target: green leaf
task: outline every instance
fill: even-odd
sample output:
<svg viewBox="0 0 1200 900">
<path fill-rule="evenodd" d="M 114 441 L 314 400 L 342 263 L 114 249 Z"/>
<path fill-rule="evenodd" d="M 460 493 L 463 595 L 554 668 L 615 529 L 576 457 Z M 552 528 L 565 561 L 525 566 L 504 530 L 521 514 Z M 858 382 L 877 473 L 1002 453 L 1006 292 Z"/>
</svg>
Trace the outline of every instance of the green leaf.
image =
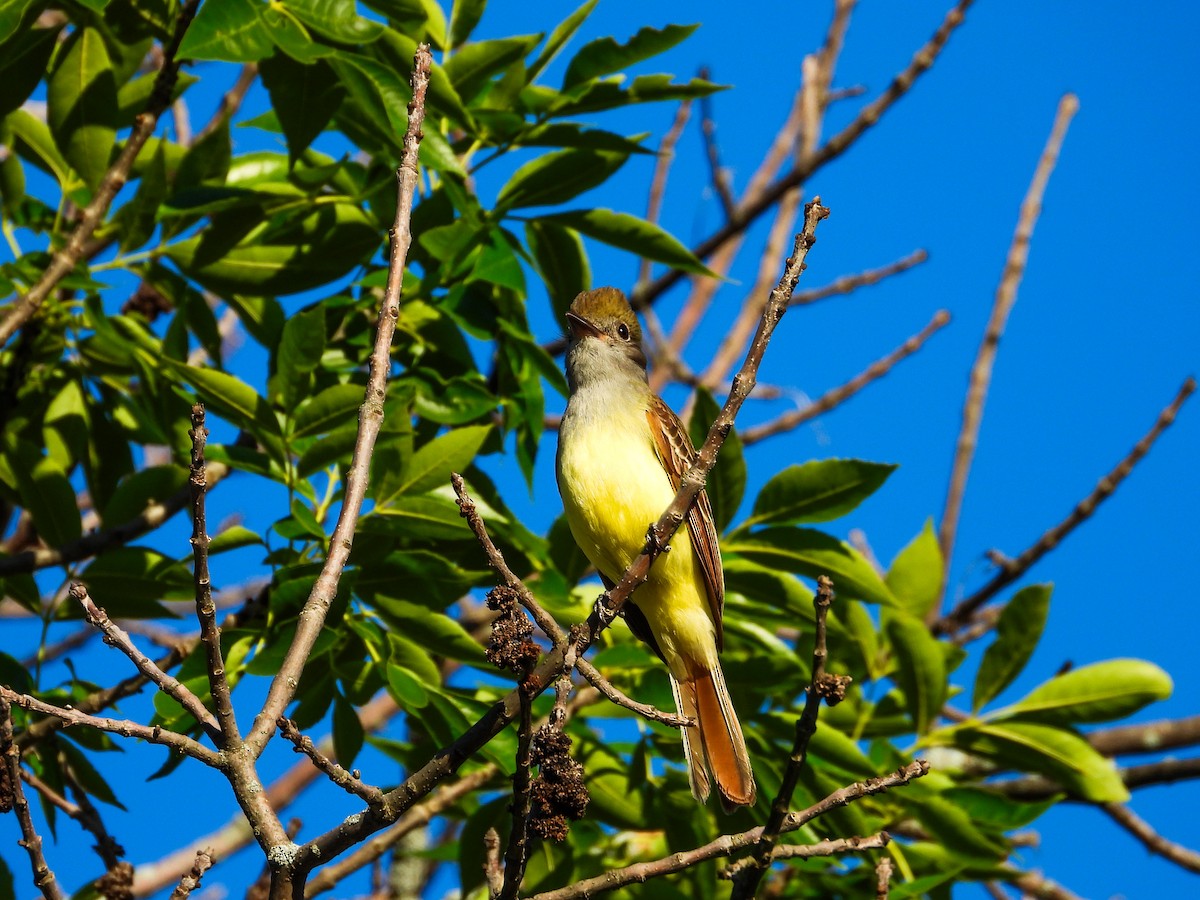
<svg viewBox="0 0 1200 900">
<path fill-rule="evenodd" d="M 351 768 L 363 745 L 365 733 L 354 706 L 339 693 L 334 700 L 332 722 L 332 733 L 335 757 L 340 765 L 347 769 Z"/>
<path fill-rule="evenodd" d="M 171 360 L 164 360 L 179 376 L 192 386 L 207 406 L 233 423 L 263 437 L 280 437 L 279 423 L 270 404 L 252 388 L 233 375 L 212 369 L 185 365 Z"/>
<path fill-rule="evenodd" d="M 656 56 L 677 45 L 691 34 L 699 25 L 668 25 L 661 30 L 648 27 L 642 28 L 626 44 L 620 44 L 610 37 L 600 38 L 585 45 L 569 63 L 563 82 L 564 90 L 597 77 L 622 70 L 651 57 Z"/>
<path fill-rule="evenodd" d="M 718 277 L 676 239 L 658 226 L 635 216 L 606 209 L 594 209 L 569 212 L 542 217 L 542 221 L 549 222 L 572 228 L 605 244 L 629 251 L 640 257 L 665 263 L 676 269 L 693 274 Z"/>
<path fill-rule="evenodd" d="M 985 834 L 972 820 L 968 813 L 946 798 L 930 791 L 904 798 L 916 809 L 918 819 L 932 837 L 942 845 L 956 854 L 983 861 L 998 862 L 1007 855 L 1008 849 L 1001 841 Z"/>
<path fill-rule="evenodd" d="M 355 590 L 361 596 L 388 609 L 394 609 L 388 603 L 413 601 L 420 604 L 428 612 L 439 612 L 463 597 L 479 574 L 466 571 L 443 556 L 428 550 L 397 550 L 380 559 L 365 561 L 355 583 Z"/>
<path fill-rule="evenodd" d="M 1116 659 L 1075 668 L 1044 683 L 1018 702 L 994 714 L 996 719 L 1018 718 L 1061 725 L 1107 721 L 1125 717 L 1153 702 L 1166 699 L 1172 692 L 1173 684 L 1169 675 L 1153 663 L 1136 659 Z"/>
<path fill-rule="evenodd" d="M 943 560 L 939 544 L 931 520 L 927 520 L 921 532 L 904 548 L 895 557 L 885 579 L 889 588 L 907 612 L 919 619 L 924 620 L 939 600 L 943 575 Z"/>
<path fill-rule="evenodd" d="M 175 172 L 173 187 L 175 194 L 207 184 L 222 185 L 231 166 L 232 150 L 228 116 L 222 116 L 218 126 L 196 140 L 186 151 Z"/>
<path fill-rule="evenodd" d="M 973 695 L 973 709 L 977 711 L 993 699 L 1010 684 L 1025 667 L 1037 646 L 1047 620 L 1053 584 L 1041 584 L 1027 587 L 1018 592 L 1003 609 L 996 626 L 997 638 L 985 651 L 975 681 Z"/>
<path fill-rule="evenodd" d="M 515 62 L 523 58 L 541 39 L 540 35 L 521 36 L 474 42 L 459 49 L 443 66 L 457 94 L 468 104 L 495 74 L 505 71 Z"/>
<path fill-rule="evenodd" d="M 736 534 L 724 544 L 726 551 L 739 554 L 754 562 L 814 577 L 824 574 L 832 578 L 839 596 L 859 598 L 870 602 L 893 606 L 897 602 L 870 563 L 851 547 L 823 533 L 808 529 L 788 527 L 773 527 L 750 534 Z"/>
<path fill-rule="evenodd" d="M 970 787 L 955 787 L 943 791 L 941 796 L 963 810 L 975 821 L 997 830 L 1008 831 L 1029 826 L 1060 801 L 1061 794 L 1042 801 L 1028 802 L 1015 800 L 997 791 Z"/>
<path fill-rule="evenodd" d="M 48 28 L 33 28 L 4 45 L 0 58 L 0 119 L 21 106 L 40 82 L 55 46 L 61 29 L 60 25 Z"/>
<path fill-rule="evenodd" d="M 292 315 L 285 324 L 276 356 L 276 378 L 279 383 L 279 391 L 285 407 L 291 408 L 307 394 L 310 373 L 319 366 L 326 345 L 325 324 L 325 309 L 320 305 L 308 310 Z"/>
<path fill-rule="evenodd" d="M 323 434 L 348 423 L 355 417 L 364 400 L 365 387 L 355 384 L 335 384 L 301 402 L 292 415 L 292 433 L 295 438 Z"/>
<path fill-rule="evenodd" d="M 225 301 L 237 314 L 243 326 L 252 337 L 265 347 L 270 348 L 274 347 L 279 338 L 285 319 L 281 306 L 273 297 L 232 294 L 224 297 Z"/>
<path fill-rule="evenodd" d="M 210 556 L 244 547 L 263 543 L 262 538 L 256 533 L 241 525 L 233 525 L 226 528 L 210 540 L 208 551 Z"/>
<path fill-rule="evenodd" d="M 884 483 L 897 466 L 850 459 L 828 459 L 790 466 L 770 479 L 756 498 L 752 514 L 745 524 L 791 524 L 824 522 L 839 518 L 853 510 Z"/>
<path fill-rule="evenodd" d="M 576 32 L 600 0 L 586 0 L 553 30 L 539 54 L 527 72 L 527 81 L 531 83 L 557 55 Z"/>
<path fill-rule="evenodd" d="M 76 32 L 68 42 L 68 48 L 49 79 L 47 89 L 47 123 L 66 160 L 90 188 L 96 189 L 107 170 L 116 138 L 117 89 L 111 61 L 103 39 L 98 31 L 92 28 L 84 28 Z"/>
<path fill-rule="evenodd" d="M 538 218 L 525 223 L 525 236 L 538 270 L 549 294 L 556 322 L 562 322 L 573 299 L 581 292 L 590 289 L 592 282 L 589 260 L 581 238 L 576 231 Z"/>
<path fill-rule="evenodd" d="M 384 27 L 378 23 L 357 15 L 355 0 L 288 0 L 287 9 L 307 25 L 329 40 L 346 44 L 364 44 L 375 40 L 384 32 Z"/>
<path fill-rule="evenodd" d="M 387 682 L 394 699 L 405 709 L 421 708 L 427 705 L 429 701 L 429 695 L 417 676 L 406 668 L 388 663 L 386 667 Z"/>
<path fill-rule="evenodd" d="M 18 153 L 55 177 L 61 187 L 67 185 L 70 180 L 70 166 L 57 148 L 47 125 L 24 110 L 18 109 L 9 114 L 4 121 L 16 139 Z"/>
<path fill-rule="evenodd" d="M 957 727 L 949 735 L 957 747 L 989 759 L 1002 767 L 1043 774 L 1062 785 L 1071 794 L 1095 803 L 1126 802 L 1130 794 L 1121 779 L 1112 760 L 1105 758 L 1074 732 L 1052 726 L 1027 722 L 1007 721 Z"/>
<path fill-rule="evenodd" d="M 712 505 L 716 529 L 719 533 L 725 530 L 736 514 L 744 495 L 747 479 L 747 470 L 741 440 L 735 429 L 730 431 L 720 449 L 715 466 L 708 477 L 705 489 Z M 696 399 L 689 427 L 690 437 L 695 448 L 702 446 L 714 421 L 722 409 L 707 389 L 699 388 L 696 393 Z"/>
<path fill-rule="evenodd" d="M 496 202 L 497 211 L 526 207 L 561 204 L 592 188 L 599 186 L 623 166 L 629 157 L 628 153 L 571 148 L 547 153 L 521 166 L 502 188 Z"/>
<path fill-rule="evenodd" d="M 293 160 L 299 157 L 329 122 L 344 98 L 345 90 L 335 78 L 333 70 L 327 63 L 319 61 L 310 65 L 303 65 L 284 55 L 277 53 L 260 63 L 260 73 L 271 100 L 271 105 L 278 118 L 287 141 L 289 155 Z"/>
<path fill-rule="evenodd" d="M 189 599 L 194 594 L 193 576 L 186 566 L 156 551 L 141 547 L 119 547 L 105 553 L 88 566 L 81 576 L 95 602 L 106 610 L 110 617 L 141 618 L 171 617 L 169 613 L 156 601 Z M 68 610 L 72 618 L 81 616 L 83 612 L 76 607 Z"/>
<path fill-rule="evenodd" d="M 478 23 L 486 5 L 486 0 L 454 0 L 450 19 L 449 34 L 449 45 L 451 49 L 457 48 L 468 39 Z"/>
<path fill-rule="evenodd" d="M 433 611 L 423 605 L 380 596 L 376 600 L 377 608 L 395 627 L 403 629 L 403 634 L 434 653 L 474 665 L 485 665 L 483 648 L 466 631 L 457 621 L 442 613 Z"/>
<path fill-rule="evenodd" d="M 81 537 L 82 529 L 81 520 L 74 489 L 61 467 L 48 457 L 37 460 L 31 470 L 19 465 L 14 467 L 21 503 L 31 515 L 39 536 L 49 547 L 60 547 Z"/>
<path fill-rule="evenodd" d="M 490 425 L 459 427 L 435 438 L 417 449 L 407 461 L 400 475 L 399 482 L 392 496 L 399 494 L 422 494 L 448 483 L 451 472 L 464 470 L 476 456 L 492 429 Z"/>
<path fill-rule="evenodd" d="M 394 497 L 386 507 L 379 509 L 376 515 L 360 521 L 360 528 L 374 533 L 379 527 L 387 534 L 428 541 L 463 540 L 471 538 L 471 533 L 456 504 L 448 498 L 436 495 Z"/>
<path fill-rule="evenodd" d="M 295 228 L 273 235 L 270 243 L 262 243 L 253 232 L 231 248 L 228 235 L 216 227 L 205 228 L 199 235 L 173 245 L 166 255 L 188 276 L 211 290 L 224 294 L 290 294 L 320 287 L 343 276 L 369 258 L 379 246 L 380 237 L 371 218 L 354 204 L 338 203 L 318 207 L 296 224 Z"/>
<path fill-rule="evenodd" d="M 223 2 L 202 4 L 195 18 L 189 26 L 178 52 L 179 58 L 248 63 L 256 63 L 271 54 L 273 46 L 269 30 L 260 13 L 261 6 L 253 0 L 223 0 Z"/>
<path fill-rule="evenodd" d="M 917 734 L 925 734 L 939 715 L 947 695 L 948 686 L 945 659 L 939 641 L 934 638 L 923 621 L 901 613 L 888 616 L 886 624 L 886 632 L 896 658 L 896 666 L 892 676 L 904 692 L 908 708 Z"/>
<path fill-rule="evenodd" d="M 150 506 L 164 502 L 184 488 L 187 482 L 188 472 L 184 467 L 174 465 L 151 466 L 134 473 L 121 481 L 101 511 L 101 521 L 107 529 L 120 526 L 143 514 Z"/>
</svg>

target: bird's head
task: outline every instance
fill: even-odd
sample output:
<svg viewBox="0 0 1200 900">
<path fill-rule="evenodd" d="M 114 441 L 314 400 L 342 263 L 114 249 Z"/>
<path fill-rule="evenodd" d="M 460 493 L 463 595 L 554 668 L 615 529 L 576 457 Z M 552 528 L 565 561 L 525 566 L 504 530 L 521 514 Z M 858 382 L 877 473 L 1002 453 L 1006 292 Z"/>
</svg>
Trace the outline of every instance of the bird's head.
<svg viewBox="0 0 1200 900">
<path fill-rule="evenodd" d="M 647 361 L 641 346 L 642 332 L 636 316 L 624 294 L 616 288 L 602 287 L 578 294 L 566 314 L 570 344 L 567 361 L 568 377 L 575 383 L 606 374 L 638 372 L 644 377 Z"/>
</svg>

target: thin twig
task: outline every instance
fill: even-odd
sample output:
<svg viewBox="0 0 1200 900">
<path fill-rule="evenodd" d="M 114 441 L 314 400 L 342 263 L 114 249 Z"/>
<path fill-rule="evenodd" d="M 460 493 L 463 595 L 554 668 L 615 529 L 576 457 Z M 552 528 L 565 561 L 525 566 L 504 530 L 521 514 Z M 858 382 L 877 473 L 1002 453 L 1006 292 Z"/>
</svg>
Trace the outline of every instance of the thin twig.
<svg viewBox="0 0 1200 900">
<path fill-rule="evenodd" d="M 793 748 L 761 836 L 746 864 L 735 874 L 732 899 L 754 898 L 762 878 L 769 867 L 801 773 L 806 762 L 809 742 L 816 731 L 819 708 L 823 698 L 832 705 L 843 698 L 847 679 L 827 675 L 825 670 L 828 653 L 826 635 L 826 621 L 829 608 L 834 598 L 833 584 L 826 575 L 817 578 L 818 589 L 813 601 L 815 612 L 814 643 L 810 685 L 807 690 L 805 706 L 796 723 Z"/>
<path fill-rule="evenodd" d="M 106 732 L 143 740 L 175 749 L 213 768 L 220 768 L 222 764 L 219 755 L 187 736 L 166 730 L 159 726 L 148 726 L 128 720 L 119 720 L 85 714 L 74 708 L 54 706 L 29 695 L 16 692 L 0 684 L 0 702 L 19 706 L 28 711 L 59 718 L 67 726 L 84 725 Z"/>
<path fill-rule="evenodd" d="M 1100 480 L 1092 492 L 1075 506 L 1069 515 L 1061 522 L 1048 530 L 1031 546 L 1016 557 L 982 588 L 962 601 L 933 626 L 935 633 L 951 633 L 969 620 L 973 613 L 1000 591 L 1018 579 L 1048 552 L 1055 548 L 1066 536 L 1093 514 L 1100 504 L 1112 495 L 1137 464 L 1144 458 L 1160 435 L 1173 423 L 1180 409 L 1197 387 L 1195 379 L 1190 377 L 1184 381 L 1173 400 L 1159 415 L 1152 427 L 1120 462 Z"/>
<path fill-rule="evenodd" d="M 747 396 L 753 390 L 759 366 L 774 330 L 786 309 L 815 238 L 816 225 L 830 213 L 816 197 L 806 208 L 804 229 L 797 235 L 794 251 L 760 323 L 760 327 L 723 408 L 712 425 L 692 467 L 685 474 L 673 501 L 649 530 L 645 549 L 632 563 L 617 586 L 599 597 L 588 620 L 572 629 L 572 639 L 565 652 L 557 648 L 544 655 L 527 680 L 543 691 L 576 661 L 593 639 L 609 625 L 633 590 L 646 579 L 649 568 L 684 519 L 716 462 L 716 455 Z M 294 869 L 300 875 L 391 823 L 453 772 L 511 722 L 519 712 L 520 699 L 515 690 L 496 703 L 459 737 L 387 795 L 384 814 L 358 813 L 299 848 Z"/>
<path fill-rule="evenodd" d="M 830 297 L 851 293 L 861 287 L 874 285 L 892 276 L 913 268 L 927 261 L 929 257 L 926 250 L 919 249 L 905 257 L 885 266 L 852 275 L 842 276 L 824 287 L 797 292 L 792 301 L 793 306 L 808 305 Z"/>
<path fill-rule="evenodd" d="M 198 697 L 184 684 L 161 669 L 135 646 L 129 636 L 110 619 L 104 609 L 97 606 L 91 598 L 85 585 L 75 581 L 69 588 L 69 595 L 83 608 L 86 621 L 104 634 L 104 643 L 121 651 L 143 675 L 174 700 L 202 726 L 213 740 L 219 743 L 221 736 L 220 725 Z"/>
<path fill-rule="evenodd" d="M 877 900 L 888 900 L 889 894 L 890 880 L 893 873 L 893 865 L 890 857 L 885 855 L 881 857 L 876 866 L 877 883 L 876 894 Z"/>
<path fill-rule="evenodd" d="M 1014 872 L 1011 876 L 1005 877 L 1004 881 L 1023 892 L 1023 896 L 1040 900 L 1084 900 L 1080 896 L 1040 874 L 1033 872 Z"/>
<path fill-rule="evenodd" d="M 483 787 L 499 774 L 499 767 L 490 763 L 452 784 L 443 787 L 427 800 L 413 807 L 390 828 L 364 844 L 353 853 L 324 868 L 307 882 L 305 897 L 312 897 L 332 889 L 345 878 L 378 860 L 402 838 L 419 828 L 425 826 L 459 800 Z"/>
<path fill-rule="evenodd" d="M 403 142 L 404 152 L 396 172 L 398 185 L 396 218 L 391 232 L 392 241 L 388 277 L 369 366 L 368 383 L 359 416 L 358 430 L 337 524 L 330 539 L 328 556 L 299 615 L 299 624 L 280 669 L 272 681 L 264 706 L 256 717 L 246 742 L 253 757 L 260 755 L 273 734 L 278 720 L 294 697 L 306 662 L 320 633 L 350 554 L 358 519 L 367 488 L 372 453 L 383 422 L 388 377 L 391 369 L 390 347 L 398 316 L 405 264 L 412 241 L 411 212 L 419 176 L 417 160 L 432 62 L 428 44 L 417 47 L 412 76 L 412 99 L 408 107 L 409 120 Z"/>
<path fill-rule="evenodd" d="M 695 722 L 691 717 L 670 713 L 632 699 L 609 681 L 594 665 L 584 658 L 576 658 L 575 669 L 608 700 L 649 720 L 676 728 L 694 726 Z"/>
<path fill-rule="evenodd" d="M 200 639 L 206 650 L 206 668 L 211 694 L 219 725 L 219 746 L 224 750 L 233 750 L 241 746 L 241 738 L 231 697 L 231 692 L 220 642 L 220 630 L 217 624 L 208 563 L 209 537 L 206 530 L 206 464 L 204 453 L 208 431 L 205 424 L 205 408 L 200 402 L 192 406 L 190 436 L 192 445 L 189 481 L 193 523 L 193 531 L 190 541 L 193 548 L 194 568 L 195 609 L 200 628 Z"/>
<path fill-rule="evenodd" d="M 16 301 L 0 323 L 0 346 L 4 345 L 19 328 L 34 314 L 43 302 L 83 257 L 90 239 L 106 215 L 115 197 L 127 181 L 137 157 L 154 130 L 160 116 L 169 107 L 179 68 L 176 54 L 186 31 L 197 11 L 201 0 L 189 0 L 179 10 L 171 40 L 164 51 L 163 62 L 145 110 L 135 118 L 133 128 L 116 160 L 106 172 L 65 245 L 55 253 L 48 266 L 34 286 Z"/>
<path fill-rule="evenodd" d="M 307 756 L 314 766 L 325 775 L 333 783 L 349 793 L 360 798 L 371 807 L 380 807 L 383 802 L 383 792 L 380 788 L 364 783 L 356 774 L 347 770 L 319 749 L 309 737 L 300 732 L 294 721 L 282 716 L 278 722 L 279 734 L 294 745 L 294 751 Z"/>
<path fill-rule="evenodd" d="M 818 858 L 886 847 L 890 840 L 888 832 L 884 831 L 865 837 L 854 837 L 822 840 L 812 844 L 788 845 L 775 846 L 770 853 L 771 863 L 782 860 Z M 753 857 L 745 857 L 732 864 L 723 872 L 721 877 L 735 879 L 744 870 L 755 865 Z"/>
<path fill-rule="evenodd" d="M 1200 714 L 1175 720 L 1162 720 L 1132 725 L 1127 725 L 1089 732 L 1086 736 L 1089 743 L 1100 753 L 1107 756 L 1144 753 L 1155 753 L 1200 744 Z"/>
<path fill-rule="evenodd" d="M 760 826 L 741 833 L 724 835 L 706 844 L 689 851 L 682 851 L 660 859 L 610 870 L 601 875 L 558 889 L 537 894 L 527 900 L 579 900 L 629 885 L 681 871 L 703 861 L 729 855 L 756 844 L 764 828 Z M 791 813 L 782 823 L 781 832 L 793 832 L 823 814 L 867 796 L 905 785 L 927 774 L 929 767 L 924 761 L 918 760 L 886 776 L 852 784 L 836 791 L 805 810 Z"/>
<path fill-rule="evenodd" d="M 1152 853 L 1158 854 L 1188 871 L 1200 874 L 1200 854 L 1168 839 L 1159 834 L 1144 820 L 1139 817 L 1127 805 L 1115 803 L 1106 803 L 1100 807 L 1119 825 L 1135 837 Z"/>
<path fill-rule="evenodd" d="M 712 95 L 704 95 L 700 98 L 701 120 L 701 133 L 709 166 L 711 183 L 727 220 L 734 214 L 736 204 L 733 195 L 728 171 L 721 166 L 720 151 L 716 136 L 717 127 L 713 113 Z M 711 81 L 711 73 L 706 66 L 698 71 L 698 78 L 707 81 Z"/>
<path fill-rule="evenodd" d="M 1042 208 L 1043 197 L 1071 121 L 1078 109 L 1078 101 L 1074 94 L 1067 94 L 1060 100 L 1052 128 L 1021 206 L 1017 223 L 984 335 L 971 370 L 962 413 L 962 423 L 956 443 L 955 455 L 939 530 L 939 542 L 943 559 L 942 591 L 943 595 L 948 581 L 957 530 L 968 478 L 978 439 L 987 393 L 1000 340 L 1017 295 L 1027 262 L 1032 235 Z M 936 606 L 931 612 L 931 621 L 938 615 Z"/>
<path fill-rule="evenodd" d="M 496 900 L 501 892 L 503 885 L 503 871 L 501 865 L 500 847 L 501 843 L 499 835 L 494 827 L 488 829 L 484 836 L 485 858 L 484 868 L 485 876 L 489 889 L 489 899 Z"/>
<path fill-rule="evenodd" d="M 39 889 L 46 900 L 65 900 L 66 895 L 59 884 L 43 853 L 42 840 L 34 826 L 21 782 L 20 752 L 14 740 L 11 717 L 10 702 L 5 689 L 0 688 L 3 693 L 0 704 L 0 750 L 13 809 L 16 814 L 23 838 L 19 843 L 26 851 L 29 857 L 34 885 Z"/>
<path fill-rule="evenodd" d="M 1156 785 L 1171 784 L 1179 781 L 1200 779 L 1200 758 L 1170 759 L 1148 764 L 1117 768 L 1117 773 L 1127 788 L 1132 789 Z M 989 787 L 993 788 L 1014 799 L 1038 801 L 1060 794 L 1068 794 L 1068 799 L 1080 800 L 1062 786 L 1044 776 L 1030 775 L 989 783 Z"/>
<path fill-rule="evenodd" d="M 900 362 L 917 352 L 930 337 L 950 322 L 950 314 L 944 310 L 939 310 L 921 332 L 909 338 L 893 352 L 873 363 L 861 373 L 842 385 L 832 389 L 804 408 L 785 414 L 770 422 L 747 428 L 739 432 L 743 445 L 750 445 L 772 436 L 792 430 L 809 421 L 832 410 L 874 381 L 884 376 Z"/>
<path fill-rule="evenodd" d="M 94 848 L 101 859 L 106 871 L 113 871 L 119 864 L 121 859 L 125 854 L 125 850 L 109 833 L 98 811 L 77 779 L 70 766 L 65 766 L 62 773 L 75 799 L 75 812 L 70 815 L 80 826 L 94 837 L 96 841 Z"/>
<path fill-rule="evenodd" d="M 646 220 L 652 223 L 658 224 L 668 176 L 675 154 L 675 147 L 690 117 L 691 103 L 690 97 L 680 102 L 671 126 L 664 136 L 659 146 L 654 170 L 648 194 Z M 638 285 L 648 282 L 651 274 L 652 260 L 644 257 L 639 264 Z"/>
<path fill-rule="evenodd" d="M 186 900 L 195 889 L 200 886 L 202 877 L 214 864 L 213 850 L 207 848 L 196 852 L 194 864 L 191 869 L 181 877 L 176 887 L 170 896 L 169 900 Z"/>
<path fill-rule="evenodd" d="M 197 143 L 218 129 L 226 119 L 232 120 L 258 75 L 258 65 L 252 62 L 243 65 L 234 84 L 223 96 L 216 110 L 210 119 L 195 137 L 193 143 Z"/>
<path fill-rule="evenodd" d="M 960 0 L 947 14 L 929 41 L 915 53 L 909 65 L 894 77 L 886 90 L 876 99 L 862 108 L 852 123 L 827 141 L 809 161 L 794 168 L 751 199 L 747 197 L 739 206 L 736 215 L 693 248 L 693 253 L 701 259 L 706 259 L 729 241 L 740 238 L 743 232 L 790 189 L 807 181 L 814 172 L 843 154 L 893 106 L 933 64 L 953 33 L 962 23 L 973 0 Z M 630 299 L 637 308 L 651 304 L 685 276 L 680 270 L 671 270 L 652 282 L 644 291 Z"/>
<path fill-rule="evenodd" d="M 518 688 L 521 701 L 518 728 L 518 744 L 513 779 L 511 810 L 512 824 L 506 851 L 503 882 L 499 895 L 500 900 L 516 900 L 523 880 L 529 853 L 529 820 L 532 807 L 532 761 L 531 752 L 533 729 L 530 690 L 523 682 Z"/>
</svg>

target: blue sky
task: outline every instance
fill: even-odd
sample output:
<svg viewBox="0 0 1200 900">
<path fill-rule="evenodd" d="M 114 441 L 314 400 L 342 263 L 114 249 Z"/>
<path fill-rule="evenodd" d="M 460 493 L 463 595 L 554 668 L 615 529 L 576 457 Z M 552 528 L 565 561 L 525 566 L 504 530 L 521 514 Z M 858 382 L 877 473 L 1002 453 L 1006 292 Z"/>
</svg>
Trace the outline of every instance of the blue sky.
<svg viewBox="0 0 1200 900">
<path fill-rule="evenodd" d="M 1146 431 L 1187 375 L 1197 373 L 1200 321 L 1196 300 L 1194 210 L 1200 207 L 1193 92 L 1200 73 L 1195 41 L 1200 14 L 1191 4 L 984 2 L 976 4 L 932 71 L 853 150 L 817 174 L 809 186 L 831 209 L 801 285 L 812 287 L 926 248 L 930 262 L 885 284 L 788 314 L 760 374 L 760 382 L 792 386 L 811 398 L 851 378 L 947 308 L 954 322 L 888 377 L 811 426 L 749 450 L 750 496 L 784 465 L 815 458 L 854 457 L 901 464 L 883 491 L 831 530 L 862 529 L 885 564 L 942 506 L 968 368 L 976 352 L 1024 193 L 1063 92 L 1074 91 L 1081 103 L 1048 190 L 1021 291 L 1000 348 L 958 539 L 950 592 L 964 595 L 987 580 L 986 549 L 1016 554 L 1069 512 Z M 1113 499 L 1022 582 L 1056 582 L 1047 636 L 1009 698 L 1052 675 L 1061 666 L 1131 655 L 1156 661 L 1176 680 L 1173 698 L 1142 713 L 1144 719 L 1200 713 L 1200 664 L 1191 645 L 1193 588 L 1200 411 L 1188 408 Z M 642 70 L 690 75 L 703 64 L 732 89 L 713 98 L 720 144 L 737 189 L 743 188 L 787 112 L 803 55 L 820 44 L 829 15 L 827 3 L 653 4 L 606 0 L 580 35 L 628 37 L 641 26 L 700 21 L 702 27 L 683 45 Z M 1039 821 L 1043 844 L 1023 859 L 1085 897 L 1181 897 L 1195 878 L 1154 857 L 1098 812 L 1070 806 Z M 874 97 L 942 21 L 946 3 L 863 1 L 852 21 L 834 87 L 863 84 Z M 136 861 L 153 860 L 196 832 L 223 824 L 231 809 L 206 809 L 191 796 L 214 789 L 216 779 L 200 774 L 155 783 L 188 811 L 169 829 L 116 815 L 110 821 Z M 705 235 L 721 222 L 693 118 L 671 173 L 662 222 L 687 243 Z M 708 324 L 687 351 L 693 366 L 706 363 L 753 280 L 767 222 L 755 227 Z M 1191 841 L 1200 787 L 1188 783 L 1137 792 L 1131 806 L 1169 838 Z M 567 7 L 548 2 L 492 4 L 479 36 L 547 31 Z M 544 529 L 560 509 L 553 481 L 551 435 L 541 455 L 532 498 L 510 490 L 513 505 L 534 530 Z M 583 200 L 642 214 L 652 161 L 632 160 L 615 183 Z M 674 108 L 659 104 L 595 122 L 628 133 L 666 131 Z M 594 249 L 595 282 L 631 288 L 637 265 L 628 256 Z M 122 759 L 101 766 L 112 782 L 157 769 L 162 753 L 132 747 Z M 210 522 L 246 508 L 245 491 L 213 492 Z M 237 885 L 258 869 L 256 850 L 212 881 Z M 798 401 L 750 402 L 745 421 L 766 420 Z M 323 792 L 319 806 L 305 805 L 315 824 L 349 803 Z M 849 121 L 861 101 L 850 100 L 831 112 L 827 135 Z M 534 324 L 547 339 L 559 330 L 535 295 Z M 97 673 L 116 656 L 97 646 L 79 657 Z M 267 138 L 257 132 L 235 129 L 236 150 L 255 149 Z M 164 536 L 180 555 L 187 550 L 184 523 L 175 521 Z M 515 458 L 492 462 L 494 474 L 519 482 Z M 669 325 L 685 295 L 664 297 L 658 313 Z M 6 838 L 0 852 L 22 877 L 27 865 Z M 224 86 L 197 99 L 193 116 L 201 122 Z M 250 371 L 262 362 L 249 344 L 236 364 Z M 250 512 L 248 526 L 264 528 L 278 513 Z M 220 562 L 213 576 L 230 582 L 245 576 Z M 250 96 L 243 119 L 263 110 L 262 91 Z M 74 826 L 64 823 L 64 843 L 47 851 L 62 860 Z M 280 770 L 294 760 L 283 750 L 270 763 Z M 6 624 L 21 641 L 31 632 Z"/>
</svg>

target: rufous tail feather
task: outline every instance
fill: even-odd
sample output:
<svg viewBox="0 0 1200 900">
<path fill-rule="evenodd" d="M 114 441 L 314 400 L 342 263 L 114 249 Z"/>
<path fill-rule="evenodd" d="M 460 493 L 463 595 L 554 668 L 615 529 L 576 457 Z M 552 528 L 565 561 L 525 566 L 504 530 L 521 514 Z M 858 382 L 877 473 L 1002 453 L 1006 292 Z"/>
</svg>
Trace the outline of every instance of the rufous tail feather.
<svg viewBox="0 0 1200 900">
<path fill-rule="evenodd" d="M 741 727 L 727 690 L 721 669 L 717 666 L 710 668 L 701 664 L 692 664 L 692 679 L 682 682 L 671 679 L 679 713 L 697 720 L 696 728 L 681 728 L 693 795 L 703 803 L 710 791 L 710 774 L 726 812 L 755 803 L 756 787 Z"/>
</svg>

